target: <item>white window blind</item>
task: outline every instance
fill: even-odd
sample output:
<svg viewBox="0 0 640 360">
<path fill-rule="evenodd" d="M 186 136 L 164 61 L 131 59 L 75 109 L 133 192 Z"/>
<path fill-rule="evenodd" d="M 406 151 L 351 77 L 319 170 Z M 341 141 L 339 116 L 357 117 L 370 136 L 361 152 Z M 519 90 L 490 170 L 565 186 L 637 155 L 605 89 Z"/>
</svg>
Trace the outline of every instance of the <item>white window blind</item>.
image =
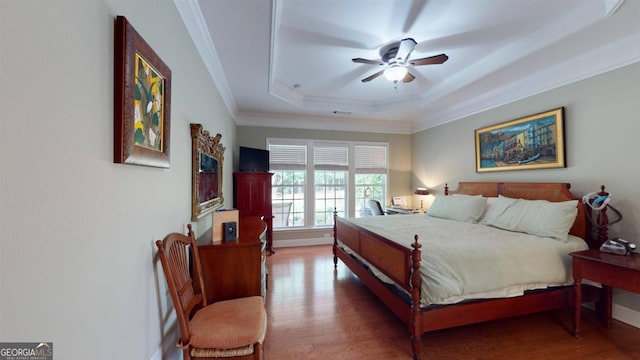
<svg viewBox="0 0 640 360">
<path fill-rule="evenodd" d="M 270 168 L 276 170 L 306 170 L 307 149 L 306 145 L 276 144 L 268 144 L 269 151 L 270 163 Z"/>
<path fill-rule="evenodd" d="M 369 173 L 386 174 L 387 170 L 387 147 L 379 145 L 355 145 L 354 152 L 356 173 Z"/>
<path fill-rule="evenodd" d="M 314 154 L 314 167 L 318 170 L 342 170 L 347 171 L 349 163 L 348 154 L 348 144 L 332 143 L 315 143 L 313 148 Z"/>
</svg>

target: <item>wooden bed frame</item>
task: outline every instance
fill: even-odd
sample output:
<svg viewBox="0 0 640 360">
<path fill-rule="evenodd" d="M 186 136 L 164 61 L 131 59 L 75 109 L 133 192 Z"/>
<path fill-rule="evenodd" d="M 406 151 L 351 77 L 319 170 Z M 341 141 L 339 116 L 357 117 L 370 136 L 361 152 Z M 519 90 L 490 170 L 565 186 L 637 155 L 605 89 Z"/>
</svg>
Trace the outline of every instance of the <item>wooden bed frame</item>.
<svg viewBox="0 0 640 360">
<path fill-rule="evenodd" d="M 482 300 L 451 305 L 420 308 L 420 304 L 422 279 L 419 274 L 421 255 L 421 246 L 416 235 L 410 249 L 348 222 L 336 215 L 334 224 L 334 242 L 333 246 L 334 264 L 337 268 L 338 258 L 394 313 L 409 327 L 414 360 L 419 358 L 422 349 L 421 336 L 425 332 L 486 321 L 573 306 L 573 285 L 532 292 L 519 297 Z M 570 192 L 570 183 L 513 183 L 491 182 L 460 182 L 457 190 L 451 192 L 445 185 L 445 195 L 453 194 L 482 195 L 489 197 L 496 197 L 500 194 L 507 197 L 529 199 L 543 199 L 556 202 L 581 199 Z M 337 245 L 339 239 L 365 260 L 392 279 L 412 296 L 410 303 L 403 299 L 392 289 L 378 279 L 358 261 Z M 577 217 L 569 233 L 587 240 L 590 248 L 598 248 L 600 244 L 590 238 L 590 224 L 585 215 L 583 204 L 579 200 Z M 593 287 L 583 285 L 584 303 L 599 299 L 600 291 Z"/>
</svg>

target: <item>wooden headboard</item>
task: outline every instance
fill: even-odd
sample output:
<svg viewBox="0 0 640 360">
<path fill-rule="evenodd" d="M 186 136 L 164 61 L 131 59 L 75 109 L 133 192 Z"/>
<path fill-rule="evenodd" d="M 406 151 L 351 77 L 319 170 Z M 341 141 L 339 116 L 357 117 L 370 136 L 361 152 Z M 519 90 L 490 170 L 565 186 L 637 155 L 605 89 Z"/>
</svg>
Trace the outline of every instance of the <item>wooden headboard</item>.
<svg viewBox="0 0 640 360">
<path fill-rule="evenodd" d="M 447 184 L 445 187 L 445 195 L 453 194 L 482 195 L 486 197 L 496 197 L 500 195 L 512 198 L 518 198 L 530 200 L 546 200 L 554 202 L 558 202 L 572 200 L 578 200 L 578 213 L 569 234 L 582 238 L 588 243 L 590 248 L 597 248 L 600 246 L 590 235 L 590 223 L 587 219 L 585 209 L 580 197 L 576 196 L 570 192 L 570 183 L 536 183 L 514 182 L 460 182 L 457 189 L 450 191 Z"/>
</svg>

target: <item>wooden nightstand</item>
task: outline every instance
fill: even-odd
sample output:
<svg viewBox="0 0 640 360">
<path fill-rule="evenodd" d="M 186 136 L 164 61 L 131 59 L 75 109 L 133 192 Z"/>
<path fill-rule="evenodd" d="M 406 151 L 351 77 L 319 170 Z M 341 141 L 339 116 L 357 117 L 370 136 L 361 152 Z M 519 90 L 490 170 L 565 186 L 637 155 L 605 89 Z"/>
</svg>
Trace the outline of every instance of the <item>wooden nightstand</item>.
<svg viewBox="0 0 640 360">
<path fill-rule="evenodd" d="M 607 326 L 611 326 L 612 312 L 612 287 L 614 287 L 633 292 L 640 293 L 640 255 L 636 254 L 625 256 L 603 253 L 596 249 L 586 250 L 587 251 L 574 252 L 570 254 L 573 258 L 574 298 L 574 335 L 579 338 L 579 330 L 581 314 L 582 290 L 581 281 L 585 279 L 600 283 L 602 284 L 604 292 L 604 319 Z"/>
</svg>

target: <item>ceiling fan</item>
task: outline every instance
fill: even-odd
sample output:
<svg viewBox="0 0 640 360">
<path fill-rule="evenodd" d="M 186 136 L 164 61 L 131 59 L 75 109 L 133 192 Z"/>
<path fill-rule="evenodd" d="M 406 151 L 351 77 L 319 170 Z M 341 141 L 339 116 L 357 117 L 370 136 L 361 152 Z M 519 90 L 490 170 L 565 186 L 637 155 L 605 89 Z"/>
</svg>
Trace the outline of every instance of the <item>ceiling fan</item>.
<svg viewBox="0 0 640 360">
<path fill-rule="evenodd" d="M 413 38 L 406 38 L 396 42 L 392 43 L 381 48 L 380 53 L 381 59 L 376 60 L 372 60 L 361 58 L 354 58 L 351 60 L 355 63 L 386 66 L 384 69 L 361 80 L 363 82 L 368 82 L 384 74 L 387 79 L 394 82 L 402 81 L 406 83 L 413 81 L 416 77 L 408 71 L 408 66 L 416 66 L 436 64 L 441 64 L 448 60 L 448 55 L 442 54 L 418 59 L 408 60 L 417 43 Z"/>
</svg>

